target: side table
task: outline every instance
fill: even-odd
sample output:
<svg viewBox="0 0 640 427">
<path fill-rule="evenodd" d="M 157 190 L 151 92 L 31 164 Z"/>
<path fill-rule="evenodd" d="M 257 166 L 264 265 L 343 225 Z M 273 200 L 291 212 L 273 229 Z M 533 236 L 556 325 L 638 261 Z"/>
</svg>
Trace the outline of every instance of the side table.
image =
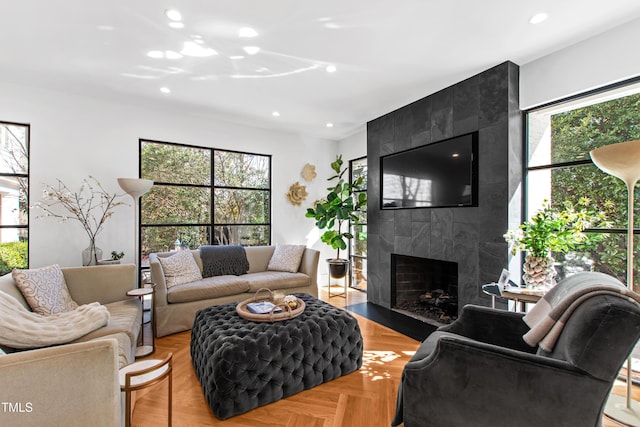
<svg viewBox="0 0 640 427">
<path fill-rule="evenodd" d="M 142 306 L 143 306 L 141 324 L 141 335 L 142 345 L 137 347 L 135 357 L 138 358 L 147 356 L 155 352 L 155 284 L 153 284 L 149 287 L 139 288 L 131 290 L 126 293 L 129 296 L 140 297 Z M 150 294 L 151 302 L 151 326 L 152 330 L 151 337 L 151 345 L 144 345 L 144 297 Z"/>
<path fill-rule="evenodd" d="M 169 353 L 165 359 L 161 360 L 149 359 L 135 362 L 119 370 L 119 380 L 121 392 L 125 394 L 125 427 L 130 427 L 133 409 L 132 393 L 138 390 L 149 387 L 162 381 L 168 377 L 168 426 L 172 426 L 172 358 L 173 354 Z"/>
</svg>

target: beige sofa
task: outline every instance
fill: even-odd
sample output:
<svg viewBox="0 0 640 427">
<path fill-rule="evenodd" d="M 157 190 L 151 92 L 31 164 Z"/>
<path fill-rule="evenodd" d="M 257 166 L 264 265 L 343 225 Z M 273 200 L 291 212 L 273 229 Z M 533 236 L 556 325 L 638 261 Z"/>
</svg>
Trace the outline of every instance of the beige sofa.
<svg viewBox="0 0 640 427">
<path fill-rule="evenodd" d="M 254 296 L 257 290 L 262 288 L 289 293 L 302 292 L 318 297 L 317 274 L 319 251 L 309 248 L 305 249 L 298 271 L 294 273 L 278 271 L 268 271 L 267 267 L 276 246 L 250 246 L 245 248 L 249 269 L 248 273 L 240 276 L 214 276 L 195 282 L 167 288 L 163 270 L 158 258 L 172 256 L 172 252 L 155 253 L 150 254 L 151 281 L 156 284 L 155 302 L 156 306 L 156 331 L 158 337 L 191 329 L 197 311 L 202 308 L 232 302 L 238 302 Z M 191 250 L 200 270 L 203 268 L 199 250 Z"/>
<path fill-rule="evenodd" d="M 106 306 L 110 313 L 110 320 L 108 324 L 70 343 L 41 349 L 14 351 L 4 348 L 9 354 L 0 356 L 0 402 L 8 402 L 12 404 L 11 410 L 0 410 L 0 425 L 13 425 L 117 426 L 121 421 L 121 399 L 117 369 L 134 361 L 136 348 L 141 326 L 142 307 L 139 298 L 126 296 L 126 292 L 136 287 L 135 264 L 118 265 L 62 268 L 66 284 L 73 299 L 80 305 L 97 301 Z M 28 305 L 10 274 L 0 277 L 0 290 L 13 296 L 29 310 Z"/>
</svg>

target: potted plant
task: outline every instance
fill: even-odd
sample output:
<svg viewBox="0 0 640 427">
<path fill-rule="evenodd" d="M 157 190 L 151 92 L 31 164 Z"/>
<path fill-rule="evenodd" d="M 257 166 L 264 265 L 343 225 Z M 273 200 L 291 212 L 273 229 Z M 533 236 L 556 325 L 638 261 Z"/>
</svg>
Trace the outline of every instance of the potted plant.
<svg viewBox="0 0 640 427">
<path fill-rule="evenodd" d="M 507 232 L 504 236 L 510 247 L 513 255 L 519 250 L 526 250 L 523 279 L 527 287 L 540 288 L 548 288 L 555 284 L 555 271 L 553 264 L 552 252 L 566 252 L 578 249 L 596 240 L 597 236 L 584 234 L 585 229 L 595 227 L 610 228 L 611 224 L 607 219 L 605 212 L 597 212 L 589 209 L 590 199 L 583 197 L 579 200 L 577 209 L 571 202 L 565 202 L 562 210 L 552 207 L 548 200 L 544 200 L 542 208 L 535 213 L 530 219 L 519 226 L 517 230 Z M 612 208 L 611 202 L 605 202 L 605 208 Z"/>
<path fill-rule="evenodd" d="M 111 258 L 109 259 L 102 259 L 97 261 L 98 265 L 105 265 L 120 264 L 120 260 L 125 256 L 124 252 L 111 251 Z"/>
<path fill-rule="evenodd" d="M 335 278 L 343 278 L 348 270 L 348 260 L 340 258 L 340 250 L 346 250 L 348 240 L 354 237 L 349 230 L 344 228 L 349 221 L 355 225 L 361 222 L 357 212 L 366 207 L 367 200 L 366 193 L 362 192 L 356 194 L 363 184 L 364 177 L 360 176 L 351 184 L 345 177 L 349 167 L 343 165 L 342 155 L 338 155 L 335 161 L 331 163 L 331 169 L 336 173 L 327 180 L 333 184 L 326 189 L 329 191 L 325 198 L 316 202 L 312 208 L 308 208 L 305 216 L 315 220 L 315 225 L 321 230 L 325 230 L 321 236 L 321 241 L 338 251 L 335 258 L 328 259 L 330 275 Z"/>
</svg>

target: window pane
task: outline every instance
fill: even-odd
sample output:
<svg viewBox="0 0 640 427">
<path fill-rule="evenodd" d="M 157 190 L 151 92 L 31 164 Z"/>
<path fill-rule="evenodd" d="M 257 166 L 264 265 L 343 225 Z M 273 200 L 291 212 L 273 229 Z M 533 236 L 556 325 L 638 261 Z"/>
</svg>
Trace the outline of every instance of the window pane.
<svg viewBox="0 0 640 427">
<path fill-rule="evenodd" d="M 270 227 L 266 225 L 248 226 L 231 226 L 214 226 L 212 244 L 215 245 L 238 245 L 249 246 L 270 245 Z"/>
<path fill-rule="evenodd" d="M 205 224 L 210 222 L 210 188 L 154 185 L 149 193 L 143 196 L 141 206 L 142 212 L 143 224 L 159 224 L 184 223 Z"/>
<path fill-rule="evenodd" d="M 626 269 L 627 251 L 626 234 L 604 234 L 599 234 L 602 238 L 594 246 L 583 252 L 570 252 L 566 254 L 558 253 L 554 253 L 555 266 L 558 273 L 558 280 L 573 274 L 583 271 L 599 271 L 614 276 L 624 284 L 626 284 Z M 640 280 L 640 259 L 634 256 L 634 278 L 635 286 L 634 290 L 638 292 L 639 288 L 638 284 Z M 640 243 L 640 237 L 636 236 L 634 240 L 634 248 L 638 248 Z"/>
<path fill-rule="evenodd" d="M 214 155 L 215 161 L 214 182 L 214 186 L 233 187 L 258 188 L 268 189 L 270 185 L 269 171 L 270 163 L 270 158 L 267 156 L 215 150 Z"/>
<path fill-rule="evenodd" d="M 160 226 L 158 227 L 142 227 L 141 251 L 143 258 L 150 253 L 173 251 L 177 248 L 182 249 L 197 249 L 199 246 L 208 244 L 209 226 Z"/>
<path fill-rule="evenodd" d="M 28 268 L 28 230 L 25 228 L 2 228 L 0 232 L 2 243 L 0 243 L 0 276 L 11 272 L 13 268 L 19 268 L 23 269 Z"/>
<path fill-rule="evenodd" d="M 351 162 L 351 182 L 355 182 L 359 177 L 363 177 L 362 185 L 360 186 L 360 190 L 367 190 L 367 158 L 362 159 L 358 159 Z"/>
<path fill-rule="evenodd" d="M 238 224 L 270 223 L 270 192 L 258 190 L 239 190 L 217 189 L 214 192 L 214 201 L 215 223 Z"/>
<path fill-rule="evenodd" d="M 352 257 L 353 267 L 353 281 L 352 286 L 362 290 L 366 290 L 367 280 L 367 260 L 368 259 L 364 258 Z"/>
<path fill-rule="evenodd" d="M 0 176 L 0 225 L 28 225 L 28 206 L 27 202 L 28 192 L 28 179 L 3 176 Z"/>
<path fill-rule="evenodd" d="M 4 123 L 0 123 L 0 173 L 19 174 L 28 174 L 28 126 Z"/>
<path fill-rule="evenodd" d="M 553 106 L 528 114 L 529 167 L 590 159 L 589 152 L 595 148 L 620 142 L 640 139 L 640 83 L 603 94 L 597 94 L 577 100 Z"/>
<path fill-rule="evenodd" d="M 580 199 L 584 197 L 588 198 L 591 208 L 595 211 L 601 211 L 606 213 L 607 220 L 611 221 L 614 228 L 626 228 L 627 196 L 626 185 L 620 180 L 604 173 L 592 164 L 561 168 L 529 171 L 528 217 L 533 216 L 542 206 L 544 200 L 550 200 L 553 206 L 562 206 L 566 200 L 577 206 Z M 640 223 L 640 210 L 636 210 L 636 225 Z M 636 197 L 640 196 L 640 192 L 636 186 Z M 604 203 L 611 203 L 612 207 L 606 207 Z"/>
<path fill-rule="evenodd" d="M 141 160 L 142 170 L 142 177 L 159 182 L 199 185 L 210 185 L 211 167 L 210 149 L 203 149 L 195 147 L 188 147 L 163 143 L 157 143 L 142 141 L 142 148 Z"/>
</svg>

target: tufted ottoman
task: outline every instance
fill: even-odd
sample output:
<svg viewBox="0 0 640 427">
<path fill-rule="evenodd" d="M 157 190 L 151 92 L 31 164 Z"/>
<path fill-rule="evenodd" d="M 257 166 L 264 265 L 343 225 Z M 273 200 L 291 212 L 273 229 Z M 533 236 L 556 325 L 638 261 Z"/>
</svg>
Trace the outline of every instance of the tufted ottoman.
<svg viewBox="0 0 640 427">
<path fill-rule="evenodd" d="M 305 301 L 306 307 L 304 312 L 296 318 L 272 323 L 254 322 L 241 318 L 235 311 L 236 303 L 208 307 L 197 312 L 192 330 L 191 343 L 191 356 L 196 375 L 202 386 L 205 397 L 215 416 L 220 419 L 225 419 L 275 401 L 357 370 L 362 366 L 363 345 L 362 338 L 357 320 L 347 312 L 305 294 L 293 294 Z"/>
</svg>

